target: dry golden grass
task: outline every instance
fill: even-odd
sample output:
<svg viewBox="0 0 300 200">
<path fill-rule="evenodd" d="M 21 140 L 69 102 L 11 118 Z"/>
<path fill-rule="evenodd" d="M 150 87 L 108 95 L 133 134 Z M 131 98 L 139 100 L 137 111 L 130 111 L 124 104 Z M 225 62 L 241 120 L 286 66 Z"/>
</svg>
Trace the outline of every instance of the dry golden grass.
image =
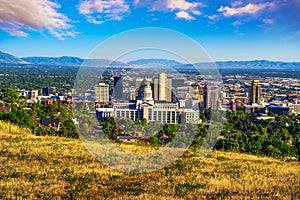
<svg viewBox="0 0 300 200">
<path fill-rule="evenodd" d="M 22 128 L 20 127 L 7 122 L 1 121 L 0 122 L 0 130 L 3 136 L 3 134 L 13 134 L 17 135 L 16 134 L 22 135 L 31 134 L 30 129 L 26 128 Z"/>
<path fill-rule="evenodd" d="M 276 159 L 242 154 L 213 151 L 204 159 L 188 155 L 181 158 L 171 165 L 158 171 L 144 174 L 131 174 L 115 171 L 103 165 L 87 152 L 80 140 L 76 140 L 54 137 L 38 137 L 30 134 L 28 130 L 24 130 L 7 123 L 0 122 L 0 136 L 1 140 L 0 153 L 1 170 L 0 177 L 0 199 L 64 199 L 68 198 L 83 199 L 207 199 L 275 199 L 296 199 L 300 198 L 300 162 L 286 162 Z M 133 147 L 133 151 L 143 151 L 138 147 L 122 144 L 122 148 L 129 149 Z"/>
</svg>

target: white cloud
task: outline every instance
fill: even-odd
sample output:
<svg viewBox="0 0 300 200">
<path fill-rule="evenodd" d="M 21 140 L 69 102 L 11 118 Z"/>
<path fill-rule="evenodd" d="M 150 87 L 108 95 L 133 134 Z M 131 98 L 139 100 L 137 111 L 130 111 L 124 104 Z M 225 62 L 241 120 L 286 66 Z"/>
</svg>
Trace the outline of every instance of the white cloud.
<svg viewBox="0 0 300 200">
<path fill-rule="evenodd" d="M 243 24 L 241 21 L 237 20 L 238 21 L 234 21 L 233 24 L 234 26 L 238 26 Z"/>
<path fill-rule="evenodd" d="M 94 19 L 96 18 L 92 16 L 88 16 L 86 17 L 88 22 L 95 24 L 101 24 L 105 22 L 100 20 Z"/>
<path fill-rule="evenodd" d="M 235 7 L 243 5 L 243 2 L 241 1 L 235 1 L 231 3 L 232 7 Z"/>
<path fill-rule="evenodd" d="M 88 21 L 92 23 L 99 24 L 100 24 L 106 21 L 115 20 L 120 20 L 122 19 L 124 14 L 130 12 L 130 5 L 126 4 L 124 0 L 87 0 L 81 2 L 78 8 L 80 13 L 86 16 Z M 94 17 L 93 14 L 97 14 Z M 137 2 L 139 1 L 134 1 Z"/>
<path fill-rule="evenodd" d="M 196 2 L 190 3 L 192 2 L 188 2 L 185 0 L 167 0 L 166 3 L 166 7 L 172 10 L 176 10 L 177 9 L 183 11 L 192 11 L 194 10 L 201 5 L 203 4 Z"/>
<path fill-rule="evenodd" d="M 188 13 L 184 11 L 179 11 L 181 12 L 177 12 L 176 15 L 177 18 L 181 18 L 187 20 L 192 20 L 196 19 L 193 17 Z"/>
<path fill-rule="evenodd" d="M 134 3 L 134 5 L 138 5 L 140 2 L 140 0 L 135 0 Z"/>
<path fill-rule="evenodd" d="M 300 30 L 299 31 L 298 29 L 297 34 L 300 35 Z"/>
<path fill-rule="evenodd" d="M 244 36 L 245 34 L 239 31 L 240 30 L 235 30 L 234 33 L 240 36 Z"/>
<path fill-rule="evenodd" d="M 11 36 L 26 37 L 28 36 L 28 34 L 22 31 L 15 28 L 3 28 L 3 30 L 7 31 Z"/>
<path fill-rule="evenodd" d="M 218 16 L 219 15 L 210 15 L 212 16 L 207 16 L 207 18 L 211 20 L 215 20 Z"/>
<path fill-rule="evenodd" d="M 12 36 L 27 37 L 28 33 L 24 32 L 27 30 L 40 31 L 46 30 L 56 37 L 62 39 L 66 36 L 74 36 L 78 33 L 68 30 L 73 27 L 69 24 L 71 20 L 66 16 L 56 10 L 61 7 L 56 3 L 49 0 L 29 0 L 31 1 L 17 0 L 12 1 L 10 0 L 0 0 L 0 29 L 1 29 L 7 32 Z"/>
<path fill-rule="evenodd" d="M 176 18 L 182 18 L 188 20 L 195 20 L 195 15 L 201 15 L 201 13 L 198 8 L 205 6 L 200 2 L 189 2 L 185 0 L 145 0 L 141 1 L 139 0 L 135 0 L 135 6 L 146 7 L 147 7 L 152 11 L 158 11 L 175 12 Z"/>
<path fill-rule="evenodd" d="M 224 6 L 226 7 L 221 6 L 218 10 L 220 12 L 222 12 L 225 17 L 238 16 L 240 16 L 246 14 L 255 14 L 260 11 L 267 8 L 271 8 L 275 5 L 272 3 L 268 3 L 268 2 L 266 3 L 256 4 L 250 3 L 245 6 L 241 7 L 232 7 Z"/>
<path fill-rule="evenodd" d="M 201 12 L 197 10 L 195 10 L 191 12 L 195 15 L 201 15 Z"/>
<path fill-rule="evenodd" d="M 272 19 L 263 19 L 263 22 L 266 24 L 274 24 L 274 20 Z"/>
</svg>

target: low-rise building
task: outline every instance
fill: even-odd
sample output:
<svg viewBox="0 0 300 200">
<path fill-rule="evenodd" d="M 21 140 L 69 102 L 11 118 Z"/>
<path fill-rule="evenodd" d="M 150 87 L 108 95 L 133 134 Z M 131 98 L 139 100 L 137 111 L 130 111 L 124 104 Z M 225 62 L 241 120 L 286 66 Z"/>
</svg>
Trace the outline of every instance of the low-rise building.
<svg viewBox="0 0 300 200">
<path fill-rule="evenodd" d="M 53 130 L 58 131 L 60 130 L 60 121 L 59 119 L 47 118 L 42 118 L 41 121 L 40 125 L 44 128 L 49 128 Z"/>
<path fill-rule="evenodd" d="M 201 123 L 202 121 L 199 116 L 199 111 L 198 111 L 191 109 L 183 109 L 182 117 L 181 122 L 182 123 L 189 123 L 194 124 Z"/>
<path fill-rule="evenodd" d="M 287 116 L 291 114 L 292 112 L 292 111 L 291 107 L 285 104 L 270 104 L 268 107 L 269 113 L 271 113 L 271 112 L 276 115 L 283 115 Z"/>
<path fill-rule="evenodd" d="M 299 114 L 300 114 L 300 104 L 292 104 L 292 113 Z"/>
<path fill-rule="evenodd" d="M 5 112 L 11 112 L 11 108 L 7 106 L 4 105 L 0 107 L 0 113 Z"/>
<path fill-rule="evenodd" d="M 253 113 L 260 114 L 264 114 L 265 112 L 265 106 L 263 105 L 253 104 L 251 105 L 246 105 L 242 106 L 244 107 L 244 112 L 250 114 L 255 114 Z"/>
</svg>

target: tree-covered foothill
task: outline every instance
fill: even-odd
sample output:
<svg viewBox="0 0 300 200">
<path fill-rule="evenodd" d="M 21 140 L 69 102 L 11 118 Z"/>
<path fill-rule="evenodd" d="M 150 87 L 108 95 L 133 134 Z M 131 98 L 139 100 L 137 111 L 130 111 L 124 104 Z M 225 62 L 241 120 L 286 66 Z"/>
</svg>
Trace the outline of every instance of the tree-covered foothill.
<svg viewBox="0 0 300 200">
<path fill-rule="evenodd" d="M 221 136 L 216 145 L 216 149 L 230 151 L 243 152 L 255 154 L 262 154 L 274 157 L 299 157 L 300 153 L 299 139 L 300 137 L 300 125 L 299 123 L 300 117 L 292 116 L 287 117 L 285 116 L 279 116 L 272 120 L 259 120 L 254 116 L 243 112 L 240 110 L 235 112 L 227 111 L 227 123 L 224 124 L 224 128 L 221 134 Z"/>
<path fill-rule="evenodd" d="M 11 88 L 7 88 L 1 92 L 0 100 L 7 106 L 11 108 L 11 112 L 3 111 L 0 115 L 0 120 L 8 121 L 18 125 L 22 127 L 27 127 L 31 129 L 34 134 L 39 135 L 52 135 L 66 137 L 74 138 L 78 138 L 75 125 L 73 121 L 71 106 L 63 104 L 55 100 L 54 99 L 53 104 L 43 105 L 39 103 L 36 103 L 25 106 L 25 101 L 19 97 L 17 92 Z M 42 118 L 60 119 L 60 129 L 56 131 L 52 129 L 43 127 L 40 124 Z"/>
</svg>

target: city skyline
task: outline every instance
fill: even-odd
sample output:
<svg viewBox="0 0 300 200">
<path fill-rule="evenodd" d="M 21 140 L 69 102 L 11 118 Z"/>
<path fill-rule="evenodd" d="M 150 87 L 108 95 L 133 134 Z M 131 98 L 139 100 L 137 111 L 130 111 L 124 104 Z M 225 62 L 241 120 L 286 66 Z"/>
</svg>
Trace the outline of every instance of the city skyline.
<svg viewBox="0 0 300 200">
<path fill-rule="evenodd" d="M 85 58 L 100 43 L 112 36 L 121 32 L 136 28 L 149 27 L 160 27 L 175 30 L 188 36 L 199 43 L 214 61 L 239 60 L 264 60 L 287 61 L 300 61 L 298 54 L 300 50 L 300 23 L 298 11 L 300 6 L 300 0 L 294 0 L 287 2 L 282 0 L 270 1 L 233 1 L 229 0 L 220 2 L 192 1 L 183 0 L 147 1 L 102 0 L 72 1 L 33 0 L 29 2 L 0 0 L 2 9 L 0 13 L 0 34 L 1 38 L 0 49 L 19 57 L 34 56 L 75 56 Z"/>
</svg>

